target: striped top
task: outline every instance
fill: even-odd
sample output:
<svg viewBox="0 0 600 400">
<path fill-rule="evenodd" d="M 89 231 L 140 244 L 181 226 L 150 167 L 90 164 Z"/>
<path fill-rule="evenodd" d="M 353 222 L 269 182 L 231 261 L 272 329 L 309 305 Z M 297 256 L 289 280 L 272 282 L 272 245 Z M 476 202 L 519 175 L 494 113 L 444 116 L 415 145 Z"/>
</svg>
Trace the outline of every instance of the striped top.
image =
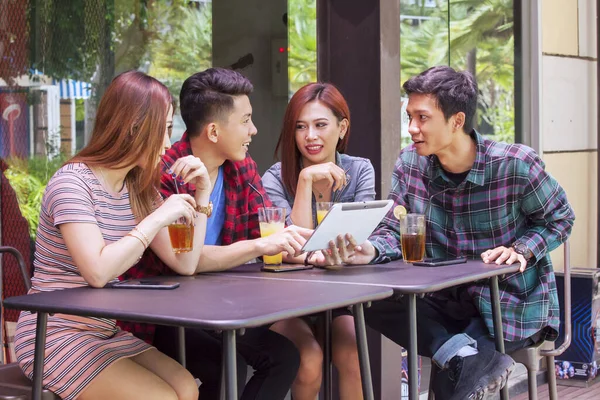
<svg viewBox="0 0 600 400">
<path fill-rule="evenodd" d="M 526 244 L 534 256 L 523 273 L 518 272 L 507 276 L 499 282 L 504 333 L 505 340 L 512 341 L 525 339 L 543 329 L 547 339 L 555 339 L 558 333 L 559 319 L 559 307 L 554 274 L 548 253 L 567 239 L 571 231 L 575 216 L 564 191 L 555 179 L 545 171 L 543 162 L 531 148 L 523 145 L 509 145 L 485 139 L 475 131 L 471 134 L 477 149 L 475 162 L 465 180 L 457 186 L 447 177 L 436 156 L 419 156 L 412 144 L 401 151 L 392 175 L 392 189 L 388 197 L 412 213 L 426 214 L 426 257 L 439 257 L 463 255 L 480 260 L 481 252 L 501 246 L 510 247 L 518 239 Z M 379 263 L 401 258 L 399 220 L 393 216 L 393 207 L 369 239 L 379 252 L 373 263 Z M 490 294 L 487 282 L 478 282 L 469 286 L 468 291 L 492 334 L 493 332 Z M 439 298 L 441 292 L 432 294 Z"/>
<path fill-rule="evenodd" d="M 49 182 L 43 198 L 37 235 L 34 268 L 31 293 L 87 286 L 67 249 L 64 239 L 58 227 L 67 223 L 88 223 L 97 225 L 107 245 L 119 240 L 136 225 L 129 202 L 129 196 L 126 186 L 118 193 L 111 193 L 104 188 L 90 169 L 83 163 L 70 163 L 59 169 Z M 74 400 L 105 369 L 120 359 L 133 357 L 151 348 L 148 344 L 117 328 L 115 319 L 66 315 L 58 313 L 48 316 L 43 381 L 43 386 L 66 400 Z M 31 379 L 33 374 L 36 322 L 36 315 L 24 310 L 20 315 L 15 335 L 15 351 L 21 370 Z"/>
<path fill-rule="evenodd" d="M 43 198 L 37 234 L 32 287 L 33 291 L 48 291 L 88 285 L 81 274 L 68 251 L 64 240 L 58 228 L 60 224 L 77 222 L 97 224 L 107 245 L 122 238 L 137 225 L 130 206 L 128 190 L 126 186 L 118 193 L 111 193 L 104 188 L 91 170 L 84 163 L 70 163 L 59 169 L 49 182 Z"/>
</svg>

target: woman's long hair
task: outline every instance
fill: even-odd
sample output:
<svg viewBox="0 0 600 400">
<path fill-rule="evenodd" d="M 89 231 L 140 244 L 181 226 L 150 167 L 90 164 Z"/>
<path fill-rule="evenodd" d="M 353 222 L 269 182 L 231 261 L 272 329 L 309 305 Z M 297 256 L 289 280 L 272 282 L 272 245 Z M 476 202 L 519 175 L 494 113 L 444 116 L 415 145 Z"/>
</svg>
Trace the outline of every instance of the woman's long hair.
<svg viewBox="0 0 600 400">
<path fill-rule="evenodd" d="M 295 196 L 299 173 L 301 172 L 301 154 L 296 143 L 296 125 L 301 112 L 304 106 L 308 103 L 314 101 L 319 101 L 328 107 L 340 123 L 344 119 L 348 119 L 348 127 L 343 139 L 339 139 L 335 150 L 343 154 L 346 150 L 350 134 L 350 112 L 346 101 L 343 96 L 335 86 L 329 83 L 311 83 L 299 89 L 292 97 L 286 109 L 282 128 L 275 152 L 281 162 L 282 169 L 281 172 L 282 180 L 287 191 L 292 197 Z"/>
<path fill-rule="evenodd" d="M 156 79 L 138 71 L 129 71 L 116 76 L 108 87 L 99 104 L 95 124 L 90 141 L 87 146 L 71 159 L 68 163 L 81 162 L 91 166 L 120 168 L 140 163 L 135 167 L 124 178 L 128 188 L 132 210 L 139 221 L 152 212 L 157 195 L 157 189 L 160 179 L 160 170 L 157 165 L 164 143 L 164 135 L 169 107 L 172 103 L 172 97 L 166 87 Z"/>
</svg>

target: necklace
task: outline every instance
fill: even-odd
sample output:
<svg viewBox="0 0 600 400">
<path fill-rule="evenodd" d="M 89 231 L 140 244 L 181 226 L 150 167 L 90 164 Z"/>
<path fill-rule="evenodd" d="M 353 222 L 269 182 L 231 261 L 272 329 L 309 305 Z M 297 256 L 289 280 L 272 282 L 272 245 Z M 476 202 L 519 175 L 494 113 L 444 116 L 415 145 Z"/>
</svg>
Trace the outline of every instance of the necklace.
<svg viewBox="0 0 600 400">
<path fill-rule="evenodd" d="M 108 182 L 103 172 L 103 168 L 102 167 L 98 167 L 98 172 L 99 170 L 103 183 L 109 187 Z"/>
<path fill-rule="evenodd" d="M 103 171 L 104 168 L 102 167 L 98 167 L 98 171 L 99 171 L 102 178 L 102 180 L 104 184 L 103 186 L 111 191 L 118 192 L 116 193 L 120 192 L 120 190 L 116 191 L 110 184 L 105 175 Z"/>
</svg>

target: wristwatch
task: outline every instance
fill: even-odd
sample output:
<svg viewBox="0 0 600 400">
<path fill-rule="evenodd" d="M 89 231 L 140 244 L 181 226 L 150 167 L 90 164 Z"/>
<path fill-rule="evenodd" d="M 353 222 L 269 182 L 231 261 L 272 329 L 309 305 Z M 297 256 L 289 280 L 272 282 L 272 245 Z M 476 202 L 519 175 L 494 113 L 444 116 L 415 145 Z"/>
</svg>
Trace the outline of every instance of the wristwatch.
<svg viewBox="0 0 600 400">
<path fill-rule="evenodd" d="M 209 201 L 209 202 L 207 206 L 197 205 L 196 210 L 198 211 L 197 212 L 205 214 L 208 217 L 210 217 L 212 213 L 213 209 L 213 203 Z"/>
<path fill-rule="evenodd" d="M 512 247 L 513 247 L 516 253 L 521 255 L 527 260 L 532 259 L 533 255 L 532 251 L 528 248 L 526 244 L 518 240 L 513 243 Z"/>
</svg>

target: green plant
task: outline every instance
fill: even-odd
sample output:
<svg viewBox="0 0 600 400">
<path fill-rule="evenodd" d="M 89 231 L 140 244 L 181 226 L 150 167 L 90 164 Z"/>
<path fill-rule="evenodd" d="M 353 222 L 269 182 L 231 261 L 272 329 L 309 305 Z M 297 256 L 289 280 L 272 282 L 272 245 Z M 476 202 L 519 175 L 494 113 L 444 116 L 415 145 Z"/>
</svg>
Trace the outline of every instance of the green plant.
<svg viewBox="0 0 600 400">
<path fill-rule="evenodd" d="M 306 84 L 317 80 L 317 65 L 316 20 L 316 0 L 289 0 L 288 5 L 288 38 L 289 42 L 288 65 L 288 71 L 290 90 L 293 93 Z"/>
<path fill-rule="evenodd" d="M 171 4 L 156 2 L 148 11 L 149 19 L 152 23 L 151 29 L 155 33 L 149 44 L 148 53 L 148 59 L 150 63 L 149 73 L 165 84 L 169 89 L 172 95 L 177 98 L 184 80 L 192 74 L 212 66 L 212 9 L 210 5 L 203 6 L 199 9 L 187 7 L 183 1 L 175 1 Z"/>
<path fill-rule="evenodd" d="M 35 157 L 30 159 L 12 158 L 5 160 L 10 167 L 5 171 L 5 175 L 16 194 L 20 210 L 23 216 L 27 221 L 29 225 L 29 232 L 32 239 L 35 239 L 38 225 L 42 199 L 47 183 L 56 171 L 63 164 L 66 159 L 64 154 L 49 161 L 46 157 Z"/>
<path fill-rule="evenodd" d="M 453 68 L 471 71 L 476 77 L 480 91 L 480 100 L 477 116 L 476 126 L 479 131 L 496 140 L 514 143 L 514 32 L 513 0 L 440 0 L 437 7 L 424 7 L 424 2 L 402 2 L 401 9 L 403 15 L 416 16 L 420 18 L 403 18 L 401 25 L 401 78 L 402 82 L 432 66 L 450 63 Z"/>
</svg>

